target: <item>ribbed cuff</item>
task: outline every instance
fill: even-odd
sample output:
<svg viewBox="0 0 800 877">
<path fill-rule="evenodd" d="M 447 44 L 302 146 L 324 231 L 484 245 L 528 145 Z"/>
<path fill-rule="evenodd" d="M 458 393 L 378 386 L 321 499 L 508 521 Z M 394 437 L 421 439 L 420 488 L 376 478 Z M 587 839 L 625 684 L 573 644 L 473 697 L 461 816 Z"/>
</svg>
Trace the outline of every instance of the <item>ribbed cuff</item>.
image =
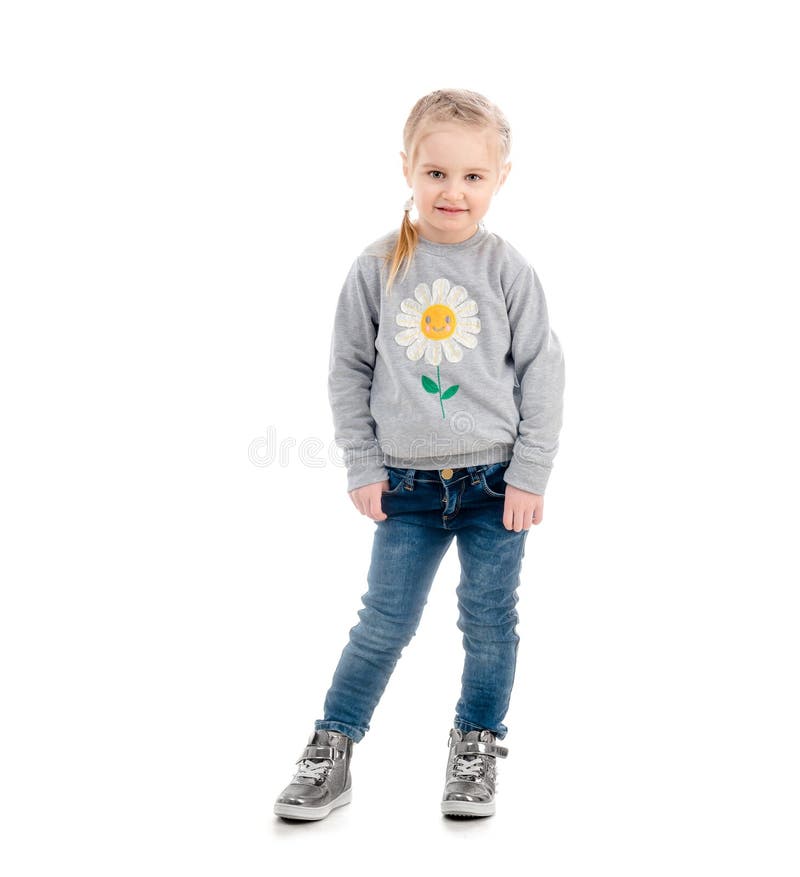
<svg viewBox="0 0 800 877">
<path fill-rule="evenodd" d="M 552 469 L 535 463 L 521 461 L 518 457 L 514 456 L 509 464 L 504 475 L 504 481 L 509 484 L 522 490 L 539 495 L 544 495 L 545 491 Z"/>
<path fill-rule="evenodd" d="M 380 482 L 388 480 L 388 472 L 382 462 L 375 459 L 367 459 L 352 463 L 347 466 L 347 491 L 349 492 L 360 487 L 376 482 Z"/>
</svg>

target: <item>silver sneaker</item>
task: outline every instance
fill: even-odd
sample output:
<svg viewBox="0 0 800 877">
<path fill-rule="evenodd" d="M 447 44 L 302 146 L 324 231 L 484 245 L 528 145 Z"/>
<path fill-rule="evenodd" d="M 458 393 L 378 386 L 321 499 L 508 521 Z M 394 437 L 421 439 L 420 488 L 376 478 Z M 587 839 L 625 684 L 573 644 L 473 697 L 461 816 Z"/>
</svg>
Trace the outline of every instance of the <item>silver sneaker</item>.
<svg viewBox="0 0 800 877">
<path fill-rule="evenodd" d="M 308 739 L 308 743 L 297 762 L 298 768 L 292 781 L 277 798 L 274 807 L 275 814 L 282 817 L 303 820 L 319 820 L 325 818 L 335 808 L 351 802 L 351 785 L 350 764 L 354 740 L 346 735 L 335 731 L 315 730 Z"/>
<path fill-rule="evenodd" d="M 496 759 L 507 757 L 507 748 L 496 744 L 496 735 L 490 730 L 473 730 L 465 734 L 460 729 L 452 728 L 449 733 L 449 753 L 444 794 L 441 804 L 442 813 L 447 815 L 472 817 L 493 815 L 495 811 L 495 795 L 498 785 Z"/>
</svg>

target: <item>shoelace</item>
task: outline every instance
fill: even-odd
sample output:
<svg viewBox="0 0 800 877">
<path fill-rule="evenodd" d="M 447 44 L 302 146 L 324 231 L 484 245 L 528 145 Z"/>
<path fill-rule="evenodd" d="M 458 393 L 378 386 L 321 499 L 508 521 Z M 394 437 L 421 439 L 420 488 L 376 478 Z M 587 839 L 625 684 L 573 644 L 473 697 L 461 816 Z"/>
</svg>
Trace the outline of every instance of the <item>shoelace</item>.
<svg viewBox="0 0 800 877">
<path fill-rule="evenodd" d="M 478 755 L 472 756 L 456 755 L 453 770 L 453 777 L 460 780 L 475 780 L 482 779 L 485 773 L 486 767 L 484 759 Z"/>
<path fill-rule="evenodd" d="M 310 759 L 304 759 L 299 763 L 299 767 L 295 775 L 295 781 L 299 779 L 311 779 L 316 783 L 324 781 L 333 766 L 333 761 L 329 759 L 314 760 Z"/>
</svg>

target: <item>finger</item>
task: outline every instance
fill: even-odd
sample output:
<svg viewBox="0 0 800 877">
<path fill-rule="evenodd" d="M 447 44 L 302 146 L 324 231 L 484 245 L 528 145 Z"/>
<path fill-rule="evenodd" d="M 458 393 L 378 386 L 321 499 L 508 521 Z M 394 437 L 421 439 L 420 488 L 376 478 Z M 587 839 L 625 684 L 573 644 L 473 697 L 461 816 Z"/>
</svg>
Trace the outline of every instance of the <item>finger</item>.
<svg viewBox="0 0 800 877">
<path fill-rule="evenodd" d="M 382 503 L 382 496 L 378 496 L 378 510 L 379 514 L 377 520 L 384 520 L 389 516 L 383 512 Z M 388 481 L 386 490 L 388 491 L 389 487 Z"/>
<path fill-rule="evenodd" d="M 363 501 L 359 493 L 351 493 L 350 496 L 353 504 L 360 514 L 364 513 Z"/>
<path fill-rule="evenodd" d="M 506 516 L 504 516 L 504 522 L 508 530 L 513 531 L 519 531 L 520 527 L 519 522 L 519 512 L 510 504 Z"/>
<path fill-rule="evenodd" d="M 382 496 L 379 495 L 376 500 L 375 509 L 374 520 L 379 521 L 385 520 L 387 516 L 384 512 L 382 506 Z"/>
<path fill-rule="evenodd" d="M 365 507 L 367 516 L 374 520 L 376 512 L 375 509 L 375 498 L 373 494 L 368 500 Z"/>
<path fill-rule="evenodd" d="M 525 520 L 524 529 L 529 530 L 533 524 L 535 517 L 535 511 L 536 511 L 535 507 L 526 510 L 525 515 Z"/>
<path fill-rule="evenodd" d="M 506 497 L 504 504 L 503 525 L 508 530 L 513 530 L 513 511 L 508 497 Z"/>
<path fill-rule="evenodd" d="M 370 512 L 370 516 L 372 519 L 377 521 L 385 519 L 386 515 L 383 513 L 382 509 L 381 494 L 372 497 L 372 502 Z"/>
</svg>

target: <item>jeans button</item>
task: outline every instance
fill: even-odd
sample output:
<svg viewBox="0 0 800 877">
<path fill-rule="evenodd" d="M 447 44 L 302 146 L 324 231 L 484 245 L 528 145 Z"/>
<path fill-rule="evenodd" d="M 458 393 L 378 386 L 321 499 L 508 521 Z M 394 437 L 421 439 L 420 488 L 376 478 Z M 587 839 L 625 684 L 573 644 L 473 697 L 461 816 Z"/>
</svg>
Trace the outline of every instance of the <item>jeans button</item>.
<svg viewBox="0 0 800 877">
<path fill-rule="evenodd" d="M 453 474 L 453 470 L 451 468 L 447 468 L 441 471 L 441 473 L 443 478 L 447 480 L 448 479 L 452 478 Z"/>
</svg>

